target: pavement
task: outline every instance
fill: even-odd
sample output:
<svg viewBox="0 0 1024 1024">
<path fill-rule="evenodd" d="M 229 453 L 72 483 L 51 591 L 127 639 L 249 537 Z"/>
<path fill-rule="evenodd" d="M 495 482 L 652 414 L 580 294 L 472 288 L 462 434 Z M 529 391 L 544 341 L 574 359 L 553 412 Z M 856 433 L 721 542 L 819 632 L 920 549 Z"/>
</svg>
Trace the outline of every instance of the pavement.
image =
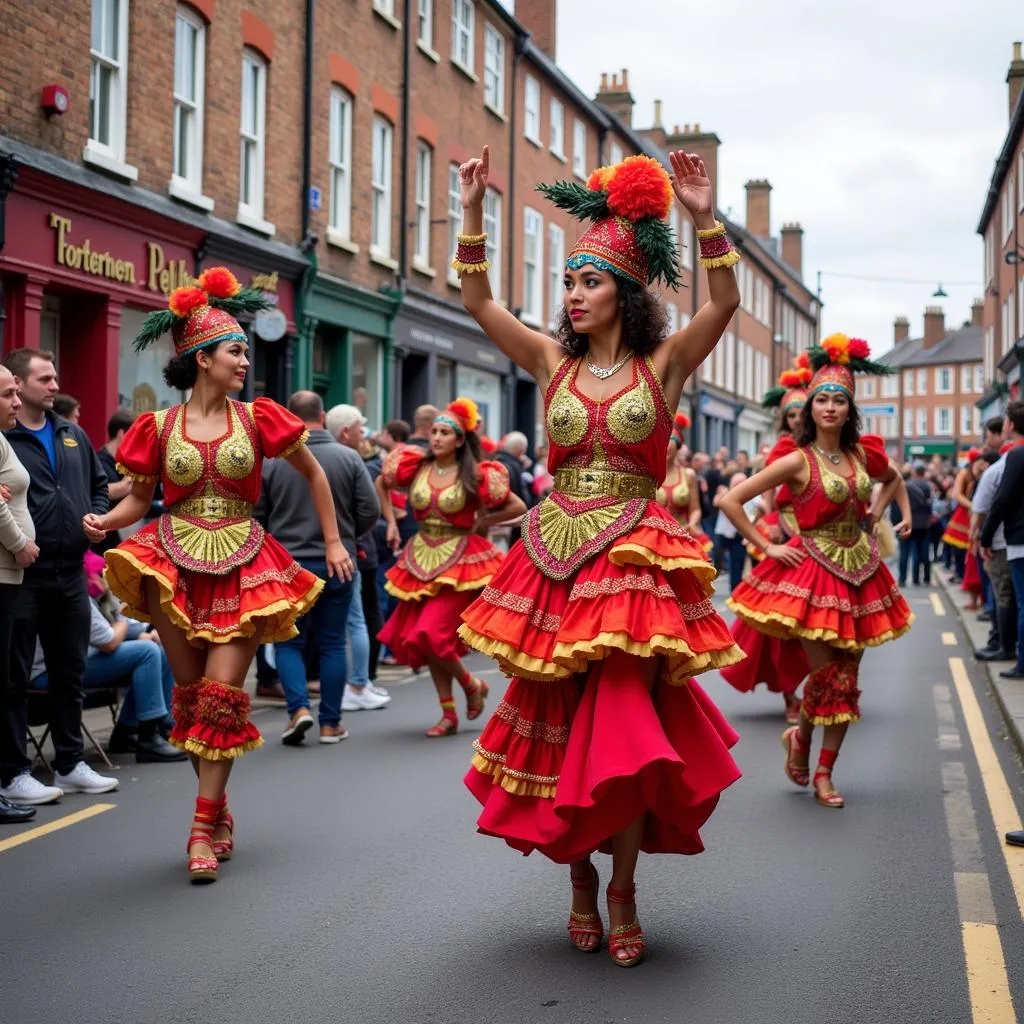
<svg viewBox="0 0 1024 1024">
<path fill-rule="evenodd" d="M 1019 820 L 1022 781 L 981 666 L 974 662 L 966 635 L 939 589 L 907 591 L 919 620 L 908 637 L 866 654 L 862 675 L 864 721 L 852 728 L 835 771 L 847 808 L 827 811 L 782 775 L 782 699 L 763 691 L 741 696 L 711 672 L 700 681 L 742 735 L 734 753 L 745 777 L 727 791 L 703 834 L 708 851 L 697 857 L 643 857 L 638 872 L 639 912 L 650 942 L 650 959 L 632 972 L 572 950 L 564 934 L 570 894 L 566 869 L 474 833 L 477 806 L 461 782 L 483 719 L 440 741 L 422 737 L 439 713 L 428 678 L 408 675 L 387 683 L 394 697 L 389 709 L 345 716 L 352 737 L 336 746 L 283 747 L 284 709 L 263 705 L 253 714 L 268 743 L 236 765 L 230 788 L 238 849 L 212 887 L 187 884 L 184 848 L 195 790 L 189 765 L 140 765 L 120 759 L 120 791 L 96 798 L 70 796 L 40 811 L 35 824 L 0 831 L 3 978 L 0 1019 L 5 1024 L 235 1024 L 396 1024 L 917 1024 L 1011 1024 L 1024 996 L 1024 852 L 1003 847 L 1000 829 Z M 492 710 L 505 685 L 491 665 L 475 656 L 469 663 L 492 683 Z M 595 859 L 604 882 L 610 861 Z"/>
</svg>

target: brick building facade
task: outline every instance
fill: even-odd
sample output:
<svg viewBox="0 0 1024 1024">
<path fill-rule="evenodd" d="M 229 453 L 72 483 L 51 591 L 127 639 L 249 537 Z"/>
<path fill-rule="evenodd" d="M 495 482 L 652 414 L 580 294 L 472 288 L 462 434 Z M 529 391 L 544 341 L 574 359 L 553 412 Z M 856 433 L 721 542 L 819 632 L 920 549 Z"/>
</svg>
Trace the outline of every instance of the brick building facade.
<svg viewBox="0 0 1024 1024">
<path fill-rule="evenodd" d="M 56 350 L 64 386 L 83 398 L 83 422 L 96 440 L 117 403 L 143 410 L 174 402 L 158 372 L 170 349 L 136 356 L 129 346 L 144 313 L 162 305 L 170 289 L 213 262 L 225 262 L 276 299 L 278 312 L 249 325 L 256 360 L 248 387 L 282 398 L 295 386 L 315 386 L 330 402 L 357 399 L 374 424 L 467 391 L 481 402 L 487 431 L 496 436 L 514 426 L 533 434 L 539 407 L 534 384 L 496 351 L 461 308 L 458 281 L 447 268 L 461 216 L 455 168 L 488 144 L 492 174 L 485 208 L 494 293 L 526 322 L 550 330 L 560 297 L 563 258 L 575 240 L 577 225 L 534 191 L 535 182 L 587 176 L 593 167 L 641 151 L 665 161 L 668 148 L 700 151 L 715 180 L 719 139 L 697 125 L 666 131 L 658 103 L 649 129 L 635 126 L 628 71 L 604 76 L 594 97 L 568 78 L 556 63 L 556 4 L 547 0 L 519 0 L 516 19 L 496 0 L 366 0 L 276 3 L 260 0 L 70 0 L 59 10 L 0 0 L 5 59 L 0 72 L 0 183 L 5 231 L 0 237 L 3 349 L 35 344 Z M 747 225 L 729 225 L 746 258 L 740 269 L 743 303 L 720 346 L 689 385 L 686 399 L 700 446 L 754 447 L 772 426 L 757 401 L 793 354 L 816 337 L 817 302 L 801 280 L 801 229 L 788 224 L 772 238 L 768 182 L 748 183 Z M 688 220 L 676 211 L 684 288 L 664 296 L 671 325 L 685 325 L 708 295 Z M 67 110 L 53 109 L 49 85 L 66 90 Z"/>
</svg>

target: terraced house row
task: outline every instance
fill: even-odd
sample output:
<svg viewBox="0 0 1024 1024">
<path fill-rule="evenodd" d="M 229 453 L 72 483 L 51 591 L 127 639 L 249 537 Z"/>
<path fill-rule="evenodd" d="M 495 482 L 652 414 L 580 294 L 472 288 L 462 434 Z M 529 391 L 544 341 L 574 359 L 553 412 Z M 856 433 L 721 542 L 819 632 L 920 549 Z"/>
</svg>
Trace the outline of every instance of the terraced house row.
<svg viewBox="0 0 1024 1024">
<path fill-rule="evenodd" d="M 0 272 L 3 349 L 32 344 L 56 351 L 64 387 L 83 398 L 83 424 L 98 439 L 113 407 L 159 408 L 178 400 L 158 374 L 170 349 L 135 355 L 130 344 L 145 314 L 206 265 L 219 261 L 275 298 L 276 308 L 248 325 L 256 364 L 247 388 L 281 398 L 296 387 L 314 386 L 331 402 L 356 399 L 375 426 L 428 400 L 440 405 L 459 392 L 475 396 L 494 437 L 515 426 L 534 437 L 538 415 L 537 389 L 488 342 L 461 309 L 458 280 L 448 268 L 460 220 L 456 167 L 487 143 L 492 153 L 486 210 L 492 289 L 525 322 L 548 331 L 559 308 L 564 255 L 575 239 L 572 221 L 533 191 L 537 181 L 587 177 L 592 167 L 640 152 L 663 158 L 670 147 L 699 152 L 716 180 L 720 138 L 694 123 L 667 129 L 657 103 L 649 128 L 636 126 L 628 69 L 603 76 L 593 95 L 572 81 L 557 65 L 555 0 L 518 0 L 515 17 L 491 0 L 70 0 L 58 6 L 0 0 L 0 33 L 7 58 L 0 65 Z M 802 281 L 802 228 L 793 222 L 772 236 L 768 181 L 747 183 L 746 225 L 729 225 L 747 258 L 741 266 L 742 309 L 684 397 L 701 446 L 755 447 L 771 426 L 757 401 L 792 355 L 817 335 L 818 302 Z M 685 324 L 706 297 L 688 220 L 676 218 L 684 288 L 664 296 L 671 324 Z"/>
</svg>

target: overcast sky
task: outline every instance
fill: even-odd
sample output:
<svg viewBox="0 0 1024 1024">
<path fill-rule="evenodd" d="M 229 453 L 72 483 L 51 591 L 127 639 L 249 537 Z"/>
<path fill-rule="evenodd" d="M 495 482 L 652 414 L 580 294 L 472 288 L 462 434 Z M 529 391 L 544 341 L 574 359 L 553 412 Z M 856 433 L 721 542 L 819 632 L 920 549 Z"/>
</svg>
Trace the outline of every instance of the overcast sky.
<svg viewBox="0 0 1024 1024">
<path fill-rule="evenodd" d="M 615 5 L 586 0 L 558 0 L 558 62 L 586 93 L 595 94 L 601 73 L 629 68 L 635 127 L 649 126 L 656 97 L 662 99 L 666 125 L 696 122 L 720 136 L 718 205 L 743 223 L 746 179 L 769 178 L 773 235 L 785 221 L 800 221 L 804 228 L 804 279 L 814 290 L 817 271 L 822 271 L 823 329 L 867 337 L 877 354 L 891 348 L 893 318 L 908 315 L 913 336 L 921 335 L 923 307 L 934 302 L 944 305 L 948 325 L 968 319 L 971 299 L 982 294 L 982 246 L 975 231 L 994 163 L 1008 128 L 1007 72 L 1014 40 L 1024 38 L 1024 9 L 1019 0 L 987 0 L 975 10 L 961 0 L 742 0 L 633 0 Z M 887 278 L 887 283 L 850 280 L 829 275 L 842 273 Z M 940 279 L 949 298 L 931 298 Z M 919 279 L 924 283 L 894 283 L 893 279 Z"/>
</svg>

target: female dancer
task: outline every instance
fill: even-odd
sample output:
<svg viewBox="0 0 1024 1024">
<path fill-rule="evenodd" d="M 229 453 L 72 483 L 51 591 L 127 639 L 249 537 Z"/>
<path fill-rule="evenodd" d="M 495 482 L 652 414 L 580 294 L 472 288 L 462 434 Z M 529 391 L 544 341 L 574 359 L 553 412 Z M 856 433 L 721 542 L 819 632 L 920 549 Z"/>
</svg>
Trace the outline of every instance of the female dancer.
<svg viewBox="0 0 1024 1024">
<path fill-rule="evenodd" d="M 958 471 L 950 497 L 953 505 L 953 511 L 942 537 L 943 542 L 952 550 L 954 559 L 954 572 L 951 582 L 963 582 L 966 566 L 966 555 L 969 548 L 969 525 L 971 504 L 975 483 L 972 468 L 980 453 L 979 449 L 971 448 L 967 453 L 967 464 Z"/>
<path fill-rule="evenodd" d="M 966 553 L 961 589 L 972 597 L 964 607 L 965 611 L 977 611 L 982 608 L 986 580 L 982 576 L 981 565 L 972 545 Z M 968 468 L 971 476 L 970 486 L 972 499 L 979 480 L 992 463 L 998 460 L 999 456 L 996 451 L 978 452 Z"/>
<path fill-rule="evenodd" d="M 656 494 L 656 500 L 666 507 L 680 525 L 686 528 L 710 557 L 715 542 L 701 529 L 701 511 L 699 487 L 695 471 L 679 464 L 679 453 L 684 445 L 684 432 L 690 425 L 690 419 L 682 413 L 676 413 L 667 450 L 665 477 Z"/>
<path fill-rule="evenodd" d="M 425 733 L 432 738 L 455 735 L 459 722 L 452 693 L 452 680 L 457 680 L 465 694 L 469 721 L 481 716 L 490 687 L 467 671 L 460 660 L 466 649 L 457 632 L 463 612 L 477 592 L 489 584 L 503 559 L 501 552 L 487 539 L 488 529 L 527 511 L 522 500 L 510 492 L 508 471 L 501 463 L 481 460 L 477 408 L 471 400 L 458 397 L 432 424 L 429 452 L 414 446 L 396 448 L 389 454 L 376 486 L 387 528 L 387 540 L 396 554 L 401 542 L 390 494 L 393 488 L 408 488 L 410 504 L 420 527 L 387 574 L 386 589 L 400 602 L 380 634 L 380 641 L 389 647 L 399 663 L 417 669 L 427 663 L 441 704 L 442 718 Z"/>
<path fill-rule="evenodd" d="M 192 882 L 214 882 L 219 862 L 229 860 L 233 850 L 233 820 L 227 806 L 226 787 L 234 759 L 263 744 L 259 732 L 248 719 L 251 698 L 241 689 L 258 645 L 294 636 L 296 618 L 310 609 L 324 583 L 299 565 L 250 515 L 259 495 L 263 458 L 283 457 L 307 479 L 324 534 L 329 571 L 351 579 L 352 563 L 341 544 L 331 492 L 322 469 L 305 447 L 306 432 L 298 418 L 267 398 L 244 404 L 228 397 L 242 389 L 249 365 L 247 337 L 233 315 L 264 307 L 261 294 L 242 289 L 227 268 L 204 270 L 195 286 L 176 290 L 169 299 L 169 311 L 150 314 L 135 345 L 140 350 L 170 329 L 176 353 L 163 372 L 169 387 L 191 392 L 187 403 L 138 417 L 118 450 L 118 471 L 135 482 L 129 495 L 104 516 L 86 515 L 82 525 L 92 541 L 136 521 L 149 509 L 157 480 L 161 480 L 167 512 L 105 554 L 109 587 L 125 603 L 127 615 L 154 624 L 175 676 L 172 742 L 189 752 L 198 778 L 198 794 L 188 849 L 188 871 Z"/>
<path fill-rule="evenodd" d="M 909 504 L 902 477 L 888 460 L 881 437 L 860 434 L 851 368 L 879 375 L 889 369 L 869 361 L 868 343 L 839 334 L 827 337 L 810 355 L 817 369 L 809 388 L 809 403 L 804 406 L 796 448 L 722 498 L 719 506 L 749 541 L 764 546 L 767 556 L 727 600 L 733 611 L 755 629 L 781 638 L 801 640 L 812 670 L 805 687 L 799 723 L 783 733 L 787 775 L 798 786 L 808 785 L 808 755 L 814 726 L 824 725 L 824 740 L 813 782 L 816 799 L 825 807 L 841 808 L 845 803 L 831 783 L 831 772 L 849 723 L 859 720 L 858 670 L 863 649 L 897 638 L 909 629 L 914 617 L 878 552 L 872 529 L 895 497 L 903 518 L 895 530 L 903 537 L 910 532 Z M 784 544 L 765 544 L 743 514 L 742 502 L 783 484 L 789 488 L 801 533 Z M 869 512 L 873 479 L 883 483 Z"/>
<path fill-rule="evenodd" d="M 711 186 L 698 157 L 673 153 L 673 181 L 656 161 L 640 156 L 594 172 L 586 186 L 564 182 L 541 188 L 556 205 L 593 224 L 577 241 L 566 262 L 559 344 L 527 327 L 492 298 L 486 273 L 482 204 L 489 174 L 487 149 L 460 168 L 464 228 L 457 254 L 464 304 L 501 351 L 536 379 L 544 394 L 554 491 L 524 521 L 522 543 L 516 544 L 489 588 L 466 610 L 461 634 L 470 644 L 495 657 L 513 681 L 480 738 L 466 782 L 484 807 L 477 827 L 525 853 L 536 849 L 558 863 L 570 863 L 573 894 L 569 939 L 582 952 L 596 951 L 604 931 L 597 907 L 598 878 L 589 858 L 598 848 L 614 857 L 608 897 L 613 961 L 626 968 L 641 961 L 646 945 L 635 907 L 634 873 L 639 851 L 697 854 L 703 847 L 699 833 L 723 790 L 740 776 L 728 749 L 738 738 L 691 676 L 742 657 L 709 600 L 714 569 L 699 545 L 654 498 L 666 467 L 665 452 L 684 381 L 711 352 L 740 301 L 732 266 L 739 257 L 714 219 Z M 666 312 L 646 286 L 659 278 L 676 285 L 678 257 L 666 221 L 674 192 L 696 223 L 710 283 L 710 299 L 685 329 L 665 338 Z"/>
<path fill-rule="evenodd" d="M 764 683 L 769 691 L 782 694 L 785 704 L 785 719 L 790 725 L 799 722 L 800 701 L 795 692 L 810 670 L 800 642 L 767 635 L 753 628 L 741 618 L 736 618 L 731 632 L 737 644 L 747 655 L 746 659 L 721 671 L 722 677 L 739 692 L 752 692 L 759 683 Z M 801 366 L 799 359 L 795 368 L 782 372 L 777 386 L 766 393 L 762 401 L 763 406 L 782 409 L 778 441 L 766 458 L 766 467 L 795 449 L 794 434 L 799 428 L 801 414 L 807 400 L 806 386 L 812 377 L 809 365 Z M 788 487 L 782 486 L 776 492 L 767 492 L 761 498 L 774 508 L 756 522 L 755 527 L 764 543 L 784 542 L 799 533 Z M 748 550 L 755 564 L 765 558 L 764 549 L 759 545 L 748 544 Z M 806 359 L 806 353 L 801 353 L 800 361 Z"/>
</svg>

